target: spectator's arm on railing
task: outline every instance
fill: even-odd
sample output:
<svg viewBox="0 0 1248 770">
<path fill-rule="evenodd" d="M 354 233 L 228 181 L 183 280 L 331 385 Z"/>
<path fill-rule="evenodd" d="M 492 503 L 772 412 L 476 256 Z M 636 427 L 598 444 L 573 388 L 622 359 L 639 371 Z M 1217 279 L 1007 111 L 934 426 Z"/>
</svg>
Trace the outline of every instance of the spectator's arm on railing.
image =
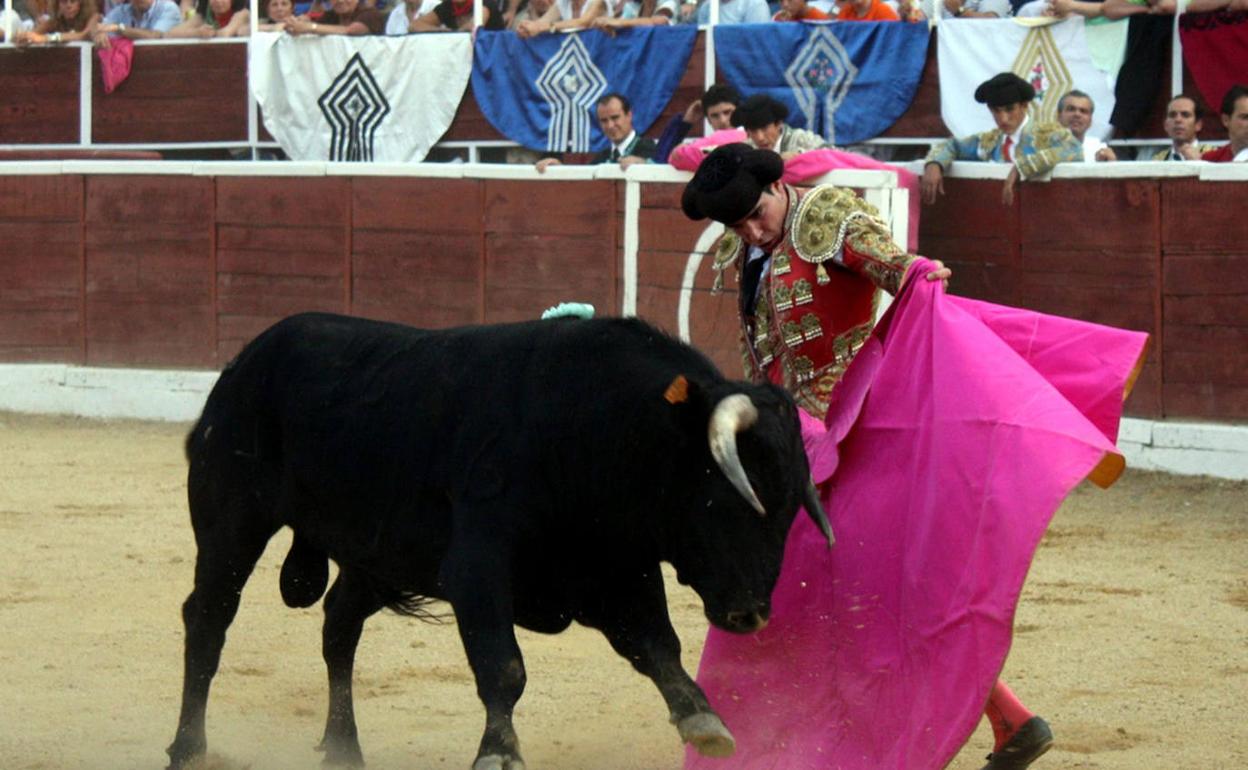
<svg viewBox="0 0 1248 770">
<path fill-rule="evenodd" d="M 1045 15 L 1062 18 L 1072 15 L 1078 15 L 1087 18 L 1098 18 L 1102 16 L 1104 8 L 1104 2 L 1090 2 L 1086 0 L 1050 0 L 1049 5 L 1045 11 Z"/>
<path fill-rule="evenodd" d="M 1128 17 L 1133 15 L 1151 13 L 1150 5 L 1137 3 L 1130 0 L 1104 0 L 1102 10 L 1102 14 L 1106 19 L 1115 20 Z"/>
<path fill-rule="evenodd" d="M 538 35 L 555 31 L 555 25 L 560 19 L 560 12 L 556 4 L 552 3 L 545 13 L 537 19 L 532 19 L 521 22 L 516 29 L 517 36 L 521 38 L 529 38 Z"/>
</svg>

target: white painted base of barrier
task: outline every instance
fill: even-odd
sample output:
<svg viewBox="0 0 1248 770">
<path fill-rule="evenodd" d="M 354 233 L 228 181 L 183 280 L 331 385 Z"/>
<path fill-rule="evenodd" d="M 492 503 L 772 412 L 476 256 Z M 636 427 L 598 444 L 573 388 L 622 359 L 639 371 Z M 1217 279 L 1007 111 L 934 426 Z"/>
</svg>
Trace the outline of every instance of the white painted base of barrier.
<svg viewBox="0 0 1248 770">
<path fill-rule="evenodd" d="M 1184 475 L 1206 475 L 1225 479 L 1248 480 L 1248 425 L 1228 425 L 1209 423 L 1185 423 L 1124 418 L 1121 423 L 1118 445 L 1127 460 L 1128 467 L 1169 472 Z"/>
<path fill-rule="evenodd" d="M 60 364 L 0 364 L 0 410 L 25 413 L 70 415 L 94 418 L 126 418 L 161 421 L 188 422 L 197 419 L 219 373 L 215 371 L 193 371 L 79 367 Z"/>
<path fill-rule="evenodd" d="M 0 411 L 103 418 L 190 422 L 197 418 L 218 375 L 215 371 L 154 370 L 82 367 L 58 364 L 0 364 Z M 1118 441 L 1130 467 L 1186 475 L 1203 475 L 1236 480 L 1248 480 L 1248 425 L 1170 422 L 1123 418 Z"/>
</svg>

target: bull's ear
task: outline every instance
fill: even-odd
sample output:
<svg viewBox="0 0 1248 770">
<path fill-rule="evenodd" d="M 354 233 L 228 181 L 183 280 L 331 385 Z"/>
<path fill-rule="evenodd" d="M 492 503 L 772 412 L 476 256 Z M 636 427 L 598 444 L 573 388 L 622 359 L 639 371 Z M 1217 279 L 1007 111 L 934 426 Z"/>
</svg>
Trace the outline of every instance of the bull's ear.
<svg viewBox="0 0 1248 770">
<path fill-rule="evenodd" d="M 689 383 L 683 374 L 675 377 L 668 386 L 664 393 L 664 398 L 668 403 L 673 405 L 685 403 L 689 400 Z"/>
</svg>

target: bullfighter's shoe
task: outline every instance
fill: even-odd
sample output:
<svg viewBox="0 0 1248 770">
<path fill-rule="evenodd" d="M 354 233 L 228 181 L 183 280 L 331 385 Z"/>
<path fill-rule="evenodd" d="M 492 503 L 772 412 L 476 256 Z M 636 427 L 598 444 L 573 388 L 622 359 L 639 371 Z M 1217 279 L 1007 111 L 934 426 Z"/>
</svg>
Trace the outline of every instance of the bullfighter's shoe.
<svg viewBox="0 0 1248 770">
<path fill-rule="evenodd" d="M 988 764 L 981 770 L 1024 770 L 1053 746 L 1053 734 L 1047 722 L 1038 716 L 1034 716 L 1022 725 L 1001 750 L 988 755 Z"/>
</svg>

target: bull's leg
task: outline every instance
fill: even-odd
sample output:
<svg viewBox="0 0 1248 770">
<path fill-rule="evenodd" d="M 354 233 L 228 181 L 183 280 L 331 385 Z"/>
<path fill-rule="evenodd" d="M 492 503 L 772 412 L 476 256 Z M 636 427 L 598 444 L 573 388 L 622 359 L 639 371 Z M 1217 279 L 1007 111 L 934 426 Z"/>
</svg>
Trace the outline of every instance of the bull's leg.
<svg viewBox="0 0 1248 770">
<path fill-rule="evenodd" d="M 325 617 L 323 628 L 323 656 L 327 667 L 329 683 L 329 707 L 324 736 L 318 748 L 325 752 L 324 765 L 364 766 L 353 709 L 352 680 L 355 653 L 366 619 L 382 608 L 383 604 L 366 579 L 344 567 L 327 595 L 324 603 Z"/>
<path fill-rule="evenodd" d="M 207 513 L 192 500 L 192 519 L 195 527 L 198 549 L 193 590 L 183 604 L 182 613 L 186 634 L 182 703 L 175 739 L 166 751 L 170 757 L 170 768 L 181 768 L 206 750 L 205 709 L 211 682 L 217 671 L 227 630 L 238 609 L 241 592 L 268 540 L 277 531 L 259 517 L 226 510 L 218 519 L 213 512 Z"/>
<path fill-rule="evenodd" d="M 444 563 L 440 579 L 455 613 L 466 656 L 474 674 L 478 694 L 486 709 L 486 726 L 472 770 L 525 770 L 512 721 L 513 708 L 524 691 L 526 676 L 522 655 L 514 635 L 514 614 L 508 564 L 497 556 L 503 549 L 484 547 L 479 543 L 450 549 L 459 557 Z"/>
<path fill-rule="evenodd" d="M 680 660 L 681 644 L 670 622 L 661 574 L 656 570 L 631 582 L 624 580 L 611 588 L 612 593 L 596 606 L 583 612 L 580 622 L 602 631 L 615 651 L 630 662 L 636 670 L 654 682 L 669 708 L 671 722 L 676 725 L 682 741 L 693 744 L 703 756 L 728 757 L 735 751 L 735 741 L 698 686 L 684 670 Z"/>
</svg>

